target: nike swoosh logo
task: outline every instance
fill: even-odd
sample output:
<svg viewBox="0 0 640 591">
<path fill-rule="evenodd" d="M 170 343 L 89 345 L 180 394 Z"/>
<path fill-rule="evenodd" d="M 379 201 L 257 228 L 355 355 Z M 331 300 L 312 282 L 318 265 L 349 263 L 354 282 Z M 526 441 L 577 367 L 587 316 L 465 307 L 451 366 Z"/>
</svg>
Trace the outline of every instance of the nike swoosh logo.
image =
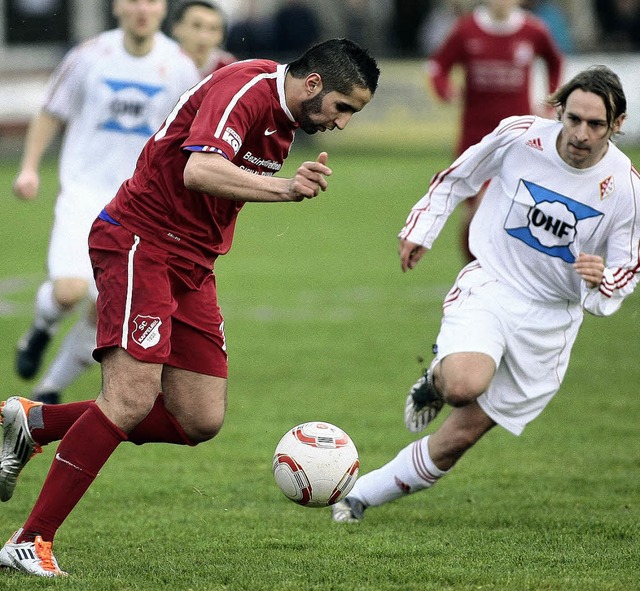
<svg viewBox="0 0 640 591">
<path fill-rule="evenodd" d="M 55 458 L 55 459 L 83 473 L 83 469 L 76 465 L 61 457 L 59 453 L 56 453 Z"/>
<path fill-rule="evenodd" d="M 271 130 L 267 128 L 264 133 L 265 136 L 268 136 L 273 134 L 278 130 L 276 129 Z"/>
</svg>

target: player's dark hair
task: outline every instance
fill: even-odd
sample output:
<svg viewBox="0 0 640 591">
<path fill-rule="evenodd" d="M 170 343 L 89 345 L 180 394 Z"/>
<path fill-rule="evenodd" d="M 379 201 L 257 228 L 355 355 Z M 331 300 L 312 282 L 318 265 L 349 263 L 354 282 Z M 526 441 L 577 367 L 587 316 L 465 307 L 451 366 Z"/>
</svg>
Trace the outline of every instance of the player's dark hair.
<svg viewBox="0 0 640 591">
<path fill-rule="evenodd" d="M 311 47 L 301 56 L 289 64 L 288 71 L 294 78 L 303 78 L 312 73 L 316 73 L 321 76 L 323 85 L 323 92 L 336 91 L 345 95 L 351 93 L 354 86 L 368 89 L 373 95 L 377 87 L 380 71 L 374 58 L 369 55 L 368 51 L 349 39 L 336 39 L 321 42 Z"/>
<path fill-rule="evenodd" d="M 606 109 L 607 123 L 610 129 L 618 117 L 626 113 L 627 104 L 626 99 L 620 79 L 611 69 L 603 65 L 597 65 L 589 68 L 579 73 L 561 87 L 549 97 L 548 102 L 551 106 L 564 108 L 570 94 L 577 89 L 595 94 L 601 97 Z"/>
<path fill-rule="evenodd" d="M 221 14 L 226 25 L 226 20 L 225 15 L 221 8 L 214 2 L 207 0 L 181 0 L 172 13 L 171 18 L 171 23 L 176 24 L 182 20 L 186 11 L 193 6 L 200 6 L 212 10 Z"/>
</svg>

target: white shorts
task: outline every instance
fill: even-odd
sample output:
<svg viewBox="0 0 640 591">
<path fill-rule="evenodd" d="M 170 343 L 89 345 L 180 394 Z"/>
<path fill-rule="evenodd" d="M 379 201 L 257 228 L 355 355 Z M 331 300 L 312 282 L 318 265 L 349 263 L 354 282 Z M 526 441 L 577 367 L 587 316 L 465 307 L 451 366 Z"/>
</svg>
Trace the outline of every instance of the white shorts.
<svg viewBox="0 0 640 591">
<path fill-rule="evenodd" d="M 583 314 L 579 304 L 568 302 L 546 303 L 530 300 L 492 278 L 476 262 L 472 262 L 461 271 L 453 287 L 445 298 L 442 324 L 437 340 L 437 358 L 441 359 L 453 353 L 478 352 L 489 355 L 495 362 L 497 371 L 489 387 L 478 399 L 479 405 L 495 422 L 516 435 L 520 435 L 527 424 L 537 417 L 551 400 L 560 387 L 568 366 L 571 350 L 582 322 Z"/>
<path fill-rule="evenodd" d="M 47 263 L 48 275 L 51 280 L 70 278 L 84 279 L 88 282 L 90 294 L 95 298 L 97 294 L 88 249 L 88 236 L 92 225 L 103 206 L 95 202 L 84 202 L 69 195 L 60 194 L 56 202 L 54 222 L 50 240 Z"/>
</svg>

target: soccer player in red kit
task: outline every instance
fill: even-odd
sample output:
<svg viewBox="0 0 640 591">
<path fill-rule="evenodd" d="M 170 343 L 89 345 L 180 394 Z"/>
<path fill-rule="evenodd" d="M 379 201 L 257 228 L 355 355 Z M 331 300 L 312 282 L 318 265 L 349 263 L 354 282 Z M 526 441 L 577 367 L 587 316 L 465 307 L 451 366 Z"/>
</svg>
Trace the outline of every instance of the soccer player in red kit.
<svg viewBox="0 0 640 591">
<path fill-rule="evenodd" d="M 14 396 L 1 405 L 3 443 L 0 458 L 0 500 L 11 498 L 19 472 L 41 445 L 62 438 L 43 488 L 28 519 L 0 551 L 0 565 L 38 576 L 64 576 L 51 551 L 55 532 L 82 497 L 106 461 L 121 442 L 162 442 L 192 445 L 214 438 L 222 426 L 227 398 L 227 359 L 222 317 L 217 302 L 214 268 L 216 258 L 230 250 L 237 214 L 246 201 L 267 202 L 301 201 L 315 197 L 327 188 L 327 152 L 320 153 L 316 161 L 303 162 L 292 178 L 275 177 L 289 152 L 297 128 L 309 134 L 343 127 L 370 101 L 377 86 L 380 69 L 367 51 L 347 39 L 334 39 L 315 45 L 287 66 L 267 60 L 246 60 L 220 69 L 186 92 L 142 151 L 134 173 L 94 223 L 88 243 L 99 293 L 97 346 L 94 355 L 102 364 L 103 388 L 96 401 L 44 406 Z"/>
<path fill-rule="evenodd" d="M 500 121 L 509 116 L 533 114 L 534 109 L 531 103 L 531 86 L 532 68 L 537 58 L 545 62 L 549 92 L 555 92 L 560 82 L 563 57 L 543 22 L 533 15 L 519 8 L 519 0 L 485 0 L 484 4 L 460 18 L 442 45 L 428 61 L 428 74 L 433 88 L 440 99 L 450 102 L 458 98 L 459 93 L 451 80 L 451 71 L 456 66 L 462 66 L 464 73 L 463 107 L 461 129 L 456 155 L 477 143 L 497 126 Z M 473 259 L 468 246 L 469 226 L 484 189 L 475 198 L 464 202 L 465 209 L 461 237 L 461 247 L 468 262 Z"/>
</svg>

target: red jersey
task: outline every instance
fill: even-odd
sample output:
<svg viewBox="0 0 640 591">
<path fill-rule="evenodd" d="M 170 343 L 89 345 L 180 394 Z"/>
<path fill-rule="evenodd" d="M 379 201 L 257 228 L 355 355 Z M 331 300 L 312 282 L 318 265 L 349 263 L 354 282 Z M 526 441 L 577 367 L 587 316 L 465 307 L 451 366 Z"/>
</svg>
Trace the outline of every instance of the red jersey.
<svg viewBox="0 0 640 591">
<path fill-rule="evenodd" d="M 536 17 L 522 10 L 515 10 L 505 24 L 492 21 L 486 8 L 481 7 L 459 19 L 453 30 L 429 62 L 429 73 L 435 90 L 440 98 L 447 100 L 452 97 L 449 73 L 456 64 L 464 68 L 465 91 L 461 134 L 457 153 L 478 142 L 498 125 L 501 120 L 509 116 L 532 114 L 531 85 L 532 67 L 536 58 L 544 59 L 547 69 L 549 91 L 554 92 L 560 81 L 563 58 L 545 25 Z"/>
<path fill-rule="evenodd" d="M 259 175 L 273 175 L 280 170 L 289 152 L 298 125 L 285 103 L 284 86 L 286 67 L 269 60 L 250 60 L 235 63 L 209 76 L 184 93 L 157 133 L 149 139 L 140 156 L 133 176 L 122 185 L 115 197 L 105 208 L 107 214 L 127 229 L 164 249 L 211 268 L 217 256 L 225 254 L 231 246 L 237 216 L 244 203 L 230 200 L 187 189 L 183 182 L 183 172 L 191 151 L 217 152 L 241 168 Z"/>
</svg>

